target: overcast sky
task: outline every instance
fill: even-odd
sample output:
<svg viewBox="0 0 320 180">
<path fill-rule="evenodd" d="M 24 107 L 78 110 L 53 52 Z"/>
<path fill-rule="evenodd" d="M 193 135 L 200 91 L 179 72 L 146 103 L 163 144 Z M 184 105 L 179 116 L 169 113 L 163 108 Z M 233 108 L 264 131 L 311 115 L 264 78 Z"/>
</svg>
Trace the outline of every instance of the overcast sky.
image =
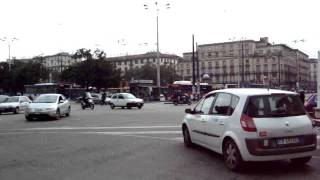
<svg viewBox="0 0 320 180">
<path fill-rule="evenodd" d="M 20 40 L 11 42 L 11 56 L 18 58 L 29 57 L 40 55 L 50 55 L 60 52 L 67 52 L 72 53 L 81 48 L 94 49 L 98 48 L 104 50 L 108 56 L 113 56 L 142 53 L 156 50 L 156 16 L 155 1 L 151 0 L 0 0 L 0 10 L 0 38 L 7 37 L 7 39 L 17 38 Z M 243 37 L 247 39 L 259 40 L 260 37 L 269 37 L 270 42 L 287 44 L 291 47 L 300 49 L 312 58 L 317 58 L 317 52 L 320 48 L 320 27 L 319 23 L 320 11 L 320 0 L 187 0 L 158 0 L 159 10 L 159 23 L 160 51 L 166 53 L 173 53 L 179 55 L 192 50 L 192 33 L 199 44 L 231 41 L 229 39 L 237 40 Z M 0 62 L 8 58 L 8 42 L 0 41 Z M 142 4 L 148 4 L 151 9 L 145 10 Z M 305 39 L 305 42 L 296 43 L 292 41 Z M 166 3 L 170 3 L 170 9 L 165 8 Z"/>
</svg>

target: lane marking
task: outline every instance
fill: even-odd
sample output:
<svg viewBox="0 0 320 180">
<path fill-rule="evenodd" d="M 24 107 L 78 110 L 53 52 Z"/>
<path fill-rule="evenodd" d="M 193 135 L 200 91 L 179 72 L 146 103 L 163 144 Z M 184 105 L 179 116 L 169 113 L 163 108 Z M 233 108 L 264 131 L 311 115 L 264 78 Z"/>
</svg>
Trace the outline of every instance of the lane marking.
<svg viewBox="0 0 320 180">
<path fill-rule="evenodd" d="M 167 128 L 181 128 L 181 126 L 176 126 L 170 125 L 163 126 L 158 125 L 160 126 L 118 126 L 100 127 L 91 127 L 93 126 L 85 127 L 73 127 L 69 126 L 57 127 L 37 128 L 33 128 L 17 129 L 0 129 L 0 131 L 8 130 L 13 131 L 27 131 L 40 130 L 38 131 L 47 130 L 95 130 L 112 129 L 150 129 Z"/>
<path fill-rule="evenodd" d="M 131 135 L 148 134 L 182 134 L 182 132 L 180 131 L 139 131 L 133 132 L 128 131 L 126 132 L 80 132 L 78 133 L 89 134 L 98 134 L 115 135 Z"/>
</svg>

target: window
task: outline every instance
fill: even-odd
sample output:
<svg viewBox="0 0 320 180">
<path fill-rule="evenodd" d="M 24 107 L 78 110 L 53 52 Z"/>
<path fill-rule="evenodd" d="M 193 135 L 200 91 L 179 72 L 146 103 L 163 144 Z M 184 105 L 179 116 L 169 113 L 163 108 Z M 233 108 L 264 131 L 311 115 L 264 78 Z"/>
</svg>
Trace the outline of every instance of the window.
<svg viewBox="0 0 320 180">
<path fill-rule="evenodd" d="M 205 98 L 202 105 L 201 109 L 201 113 L 205 114 L 209 114 L 210 109 L 212 104 L 214 100 L 215 94 L 211 95 L 210 95 Z"/>
<path fill-rule="evenodd" d="M 194 109 L 194 111 L 198 113 L 199 112 L 201 112 L 202 105 L 204 101 L 204 99 L 200 100 L 199 102 Z"/>
<path fill-rule="evenodd" d="M 119 94 L 118 97 L 118 99 L 124 99 L 124 96 L 121 94 Z"/>
<path fill-rule="evenodd" d="M 230 112 L 230 107 L 231 103 L 232 95 L 225 93 L 220 93 L 218 96 L 213 108 L 212 112 L 214 113 L 212 114 L 223 115 L 230 115 L 229 110 Z"/>
<path fill-rule="evenodd" d="M 281 117 L 294 116 L 305 115 L 305 113 L 303 105 L 300 100 L 298 95 L 272 94 L 274 95 L 254 96 L 248 98 L 246 108 L 245 106 L 244 113 L 247 115 L 251 117 Z"/>
</svg>

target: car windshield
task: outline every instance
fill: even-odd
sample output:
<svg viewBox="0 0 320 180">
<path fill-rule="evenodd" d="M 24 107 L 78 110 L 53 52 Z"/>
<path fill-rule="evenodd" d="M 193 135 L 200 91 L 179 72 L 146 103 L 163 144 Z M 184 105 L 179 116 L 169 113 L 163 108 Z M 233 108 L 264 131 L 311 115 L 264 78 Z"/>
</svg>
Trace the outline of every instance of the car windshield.
<svg viewBox="0 0 320 180">
<path fill-rule="evenodd" d="M 4 96 L 0 96 L 0 103 L 4 102 L 4 100 L 5 102 L 7 98 L 8 100 L 8 97 Z"/>
<path fill-rule="evenodd" d="M 124 99 L 135 99 L 136 97 L 134 95 L 130 94 L 124 94 L 122 95 L 126 98 Z"/>
<path fill-rule="evenodd" d="M 10 97 L 3 102 L 7 102 L 5 103 L 9 102 L 7 103 L 14 102 L 19 102 L 19 97 Z"/>
<path fill-rule="evenodd" d="M 253 96 L 248 98 L 247 103 L 243 113 L 251 117 L 281 117 L 294 116 L 305 115 L 305 111 L 301 101 L 300 100 L 298 95 L 289 95 L 275 94 L 275 95 Z"/>
<path fill-rule="evenodd" d="M 40 96 L 33 102 L 36 103 L 55 103 L 57 100 L 57 96 L 53 95 L 42 95 L 44 96 Z"/>
</svg>

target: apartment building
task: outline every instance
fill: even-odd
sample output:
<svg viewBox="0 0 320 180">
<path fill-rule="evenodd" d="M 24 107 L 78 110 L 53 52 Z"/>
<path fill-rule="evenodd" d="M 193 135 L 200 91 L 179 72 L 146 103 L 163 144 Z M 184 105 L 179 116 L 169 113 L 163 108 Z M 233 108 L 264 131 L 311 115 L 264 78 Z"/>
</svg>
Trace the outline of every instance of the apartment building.
<svg viewBox="0 0 320 180">
<path fill-rule="evenodd" d="M 205 73 L 209 80 L 212 84 L 257 84 L 269 84 L 274 87 L 280 86 L 287 89 L 297 88 L 307 88 L 310 77 L 310 68 L 308 56 L 304 53 L 297 49 L 294 49 L 284 44 L 270 44 L 267 37 L 263 37 L 258 41 L 250 40 L 246 40 L 198 45 L 196 57 L 199 61 L 199 74 L 202 81 Z M 178 66 L 178 71 L 184 80 L 192 80 L 192 53 L 188 52 L 183 54 L 183 60 Z"/>
<path fill-rule="evenodd" d="M 124 74 L 127 70 L 135 68 L 140 68 L 146 64 L 149 63 L 157 65 L 157 53 L 155 52 L 150 52 L 148 53 L 135 55 L 131 55 L 115 57 L 110 57 L 106 59 L 106 60 L 110 62 L 118 69 L 120 69 L 122 74 Z M 159 55 L 160 65 L 164 65 L 171 66 L 176 69 L 177 67 L 178 62 L 182 60 L 182 57 L 176 55 L 170 54 L 166 54 L 160 53 Z"/>
</svg>

